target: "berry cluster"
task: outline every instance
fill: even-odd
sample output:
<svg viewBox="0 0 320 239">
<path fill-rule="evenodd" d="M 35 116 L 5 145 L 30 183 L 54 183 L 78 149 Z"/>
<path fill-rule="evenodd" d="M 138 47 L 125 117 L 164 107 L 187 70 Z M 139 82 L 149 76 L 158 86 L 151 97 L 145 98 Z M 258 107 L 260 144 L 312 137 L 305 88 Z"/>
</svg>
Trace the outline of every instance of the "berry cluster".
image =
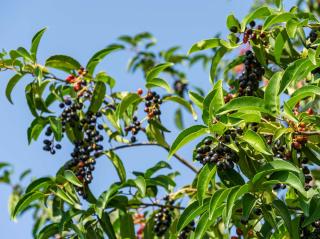
<svg viewBox="0 0 320 239">
<path fill-rule="evenodd" d="M 137 135 L 142 128 L 141 127 L 141 123 L 135 115 L 133 118 L 133 123 L 125 128 L 125 132 L 127 133 L 131 131 L 132 134 L 131 139 L 131 143 L 137 142 L 135 141 L 137 140 L 135 135 Z"/>
<path fill-rule="evenodd" d="M 176 93 L 177 94 L 181 97 L 183 97 L 184 93 L 187 89 L 187 84 L 181 80 L 177 80 L 174 82 L 174 86 L 173 87 Z"/>
<path fill-rule="evenodd" d="M 286 160 L 292 159 L 291 158 L 291 151 L 288 150 L 285 144 L 284 144 L 279 140 L 278 139 L 272 147 L 273 155 L 274 153 L 275 157 L 280 158 Z M 267 143 L 270 144 L 272 143 L 272 135 L 270 140 L 270 138 L 268 138 Z"/>
<path fill-rule="evenodd" d="M 262 79 L 263 74 L 264 75 L 265 71 L 264 69 L 255 57 L 252 51 L 248 50 L 246 53 L 245 61 L 244 62 L 245 68 L 244 72 L 240 75 L 239 79 L 239 84 L 238 95 L 241 96 L 250 96 L 254 95 L 254 92 L 258 90 L 259 86 L 259 83 Z"/>
<path fill-rule="evenodd" d="M 303 215 L 301 216 L 300 225 L 300 238 L 305 239 L 320 239 L 320 220 L 317 220 L 310 225 L 310 226 L 302 228 L 302 225 L 305 219 L 305 216 Z"/>
<path fill-rule="evenodd" d="M 42 142 L 44 143 L 43 150 L 46 151 L 50 152 L 53 156 L 56 152 L 55 149 L 60 150 L 62 148 L 61 144 L 57 143 L 56 145 L 54 142 L 54 137 L 51 138 L 53 139 L 46 139 Z M 47 127 L 45 134 L 46 136 L 50 137 L 52 134 L 53 133 L 51 127 L 49 127 L 51 126 Z"/>
<path fill-rule="evenodd" d="M 144 111 L 148 114 L 148 119 L 152 119 L 155 117 L 159 117 L 161 113 L 160 106 L 162 103 L 162 99 L 160 99 L 160 95 L 159 95 L 155 92 L 148 91 L 148 92 L 145 98 L 145 107 Z"/>
<path fill-rule="evenodd" d="M 221 136 L 220 140 L 224 143 L 229 143 L 231 142 L 231 138 L 234 142 L 238 134 L 240 135 L 244 132 L 243 131 L 241 128 L 237 128 L 235 129 L 230 129 L 225 132 L 223 136 Z"/>
<path fill-rule="evenodd" d="M 62 125 L 62 131 L 65 132 L 65 128 L 67 124 L 71 127 L 75 127 L 79 122 L 79 117 L 78 113 L 83 110 L 83 103 L 78 102 L 74 101 L 73 103 L 70 99 L 66 99 L 65 98 L 64 103 L 60 103 L 59 107 L 62 109 L 63 109 L 63 111 L 60 116 Z"/>
<path fill-rule="evenodd" d="M 263 26 L 259 25 L 255 28 L 256 23 L 254 22 L 256 21 L 251 21 L 249 25 L 250 25 L 250 28 L 247 28 L 244 33 L 243 38 L 243 43 L 246 44 L 250 39 L 254 41 L 255 40 L 259 38 L 265 46 L 266 45 L 269 43 L 265 40 L 264 39 L 266 38 L 266 34 L 265 33 L 261 31 Z"/>
<path fill-rule="evenodd" d="M 238 155 L 231 149 L 220 142 L 218 146 L 214 148 L 210 146 L 212 145 L 212 139 L 208 138 L 208 139 L 204 140 L 204 146 L 199 146 L 201 147 L 196 148 L 196 153 L 195 160 L 196 160 L 203 164 L 209 163 L 218 165 L 217 166 L 218 170 L 225 170 L 233 168 L 235 163 L 238 161 Z"/>
<path fill-rule="evenodd" d="M 191 221 L 187 226 L 183 228 L 181 232 L 179 233 L 178 238 L 179 239 L 187 239 L 189 236 L 191 232 L 195 230 L 195 222 L 193 221 Z"/>
<path fill-rule="evenodd" d="M 299 132 L 303 132 L 307 130 L 306 124 L 303 122 L 298 123 L 297 125 L 291 122 L 290 121 L 290 126 L 298 133 L 293 136 L 293 138 L 292 147 L 297 150 L 299 151 L 308 141 L 308 137 L 305 135 L 299 134 Z"/>
<path fill-rule="evenodd" d="M 78 75 L 70 75 L 66 78 L 66 82 L 73 85 L 74 90 L 77 92 L 81 90 L 81 89 L 87 85 L 87 83 L 83 78 L 87 73 L 87 72 L 82 66 L 78 71 Z"/>
<path fill-rule="evenodd" d="M 81 119 L 79 126 L 84 134 L 83 140 L 75 142 L 74 149 L 71 155 L 71 166 L 74 170 L 77 177 L 84 185 L 90 184 L 93 178 L 92 173 L 95 168 L 96 158 L 100 156 L 103 149 L 103 145 L 99 144 L 103 140 L 103 136 L 98 131 L 103 129 L 103 125 L 99 124 L 97 126 L 97 119 L 103 115 L 99 112 L 95 113 L 88 112 L 85 118 Z M 79 187 L 77 190 L 78 194 L 86 198 L 83 188 Z"/>
<path fill-rule="evenodd" d="M 168 207 L 164 206 L 155 214 L 154 223 L 154 232 L 158 237 L 162 237 L 166 232 L 170 226 L 170 225 L 172 221 L 172 214 L 173 208 L 171 207 L 174 203 L 174 199 L 173 201 L 169 196 L 166 196 L 164 199 L 166 203 L 164 204 L 170 206 Z"/>
<path fill-rule="evenodd" d="M 304 187 L 306 191 L 307 191 L 312 188 L 311 184 L 310 184 L 313 179 L 313 177 L 311 176 L 309 168 L 307 166 L 303 166 L 302 169 L 304 175 L 305 181 L 305 185 Z"/>
</svg>

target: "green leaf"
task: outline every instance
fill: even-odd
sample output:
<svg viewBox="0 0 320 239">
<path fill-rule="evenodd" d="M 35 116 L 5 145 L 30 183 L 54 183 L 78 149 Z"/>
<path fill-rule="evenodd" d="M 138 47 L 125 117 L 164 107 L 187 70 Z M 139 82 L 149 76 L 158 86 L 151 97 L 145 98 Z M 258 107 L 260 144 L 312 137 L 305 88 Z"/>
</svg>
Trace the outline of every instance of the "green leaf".
<svg viewBox="0 0 320 239">
<path fill-rule="evenodd" d="M 193 115 L 194 120 L 197 120 L 197 115 L 192 106 L 188 101 L 181 97 L 173 95 L 174 96 L 168 96 L 163 98 L 163 102 L 170 101 L 180 104 L 182 106 L 189 112 Z"/>
<path fill-rule="evenodd" d="M 22 78 L 25 75 L 23 74 L 15 74 L 9 81 L 7 85 L 5 93 L 6 93 L 6 96 L 8 100 L 12 105 L 13 103 L 13 102 L 11 98 L 11 94 L 13 89 L 16 85 Z"/>
<path fill-rule="evenodd" d="M 304 59 L 299 59 L 289 64 L 289 65 L 286 69 L 283 75 L 281 82 L 279 93 L 280 94 L 284 91 L 285 91 L 291 82 L 295 82 L 300 79 L 302 79 L 307 76 L 307 75 L 312 69 L 316 68 L 308 58 L 302 58 Z"/>
<path fill-rule="evenodd" d="M 94 113 L 98 112 L 105 98 L 106 90 L 106 88 L 105 83 L 104 83 L 100 81 L 96 83 L 95 86 L 92 97 L 90 105 L 88 109 L 88 112 L 92 112 Z"/>
<path fill-rule="evenodd" d="M 214 55 L 212 59 L 210 71 L 210 79 L 212 84 L 213 84 L 216 76 L 217 68 L 218 70 L 218 65 L 221 60 L 223 57 L 228 51 L 229 50 L 225 47 L 223 46 L 217 50 Z"/>
<path fill-rule="evenodd" d="M 231 111 L 232 111 L 239 110 L 237 111 L 244 110 L 255 110 L 266 113 L 270 113 L 269 111 L 265 109 L 264 102 L 264 100 L 260 98 L 251 96 L 244 96 L 242 97 L 236 98 L 232 100 L 219 109 L 217 113 L 220 114 L 225 114 Z"/>
<path fill-rule="evenodd" d="M 116 185 L 111 185 L 111 187 L 107 190 L 102 193 L 99 197 L 96 203 L 95 208 L 97 215 L 101 220 L 104 214 L 104 210 L 106 209 L 109 202 L 117 193 L 120 187 L 120 186 Z"/>
<path fill-rule="evenodd" d="M 162 63 L 157 65 L 147 72 L 147 74 L 146 79 L 147 83 L 153 79 L 158 77 L 159 74 L 167 68 L 174 65 L 173 63 L 168 62 L 166 63 Z"/>
<path fill-rule="evenodd" d="M 274 56 L 276 61 L 276 63 L 280 64 L 281 55 L 284 49 L 285 44 L 288 40 L 288 35 L 287 37 L 286 29 L 283 29 L 277 36 L 275 40 L 274 52 Z"/>
<path fill-rule="evenodd" d="M 46 239 L 50 238 L 58 233 L 59 233 L 59 223 L 53 223 L 48 225 L 47 225 L 42 229 L 41 230 L 38 234 L 37 239 Z"/>
<path fill-rule="evenodd" d="M 291 109 L 301 100 L 307 97 L 310 97 L 314 95 L 320 95 L 320 87 L 311 85 L 307 85 L 303 87 L 300 87 L 302 88 L 296 90 L 291 97 L 286 103 L 289 108 L 290 109 Z"/>
<path fill-rule="evenodd" d="M 126 111 L 129 106 L 137 102 L 142 101 L 142 99 L 138 94 L 134 93 L 128 93 L 122 100 L 117 108 L 116 113 L 117 119 L 119 122 L 119 119 L 123 117 L 124 112 Z"/>
<path fill-rule="evenodd" d="M 25 61 L 32 61 L 32 58 L 30 54 L 25 48 L 21 47 L 19 47 L 16 52 L 21 56 L 22 56 Z"/>
<path fill-rule="evenodd" d="M 45 66 L 57 69 L 62 70 L 68 73 L 70 73 L 74 70 L 76 70 L 80 69 L 81 65 L 79 62 L 71 57 L 64 55 L 56 55 L 49 57 L 46 61 Z"/>
<path fill-rule="evenodd" d="M 178 108 L 175 113 L 174 118 L 175 124 L 179 130 L 183 130 L 184 128 L 184 122 L 182 116 L 183 118 L 182 114 L 182 110 L 179 108 Z"/>
<path fill-rule="evenodd" d="M 117 155 L 112 151 L 107 151 L 105 154 L 111 161 L 114 166 L 115 167 L 119 177 L 122 183 L 126 181 L 126 172 L 123 164 L 121 160 L 118 155 Z"/>
<path fill-rule="evenodd" d="M 169 163 L 168 163 L 164 161 L 158 161 L 156 165 L 146 170 L 145 175 L 146 178 L 150 178 L 153 174 L 160 170 L 165 168 L 172 169 Z"/>
<path fill-rule="evenodd" d="M 193 202 L 189 205 L 186 208 L 182 213 L 178 220 L 177 225 L 177 232 L 179 232 L 186 226 L 196 217 L 206 211 L 207 211 L 209 202 L 209 199 L 205 199 L 203 205 L 200 205 L 198 201 L 195 201 Z"/>
<path fill-rule="evenodd" d="M 44 33 L 47 29 L 48 28 L 44 28 L 42 29 L 36 33 L 32 39 L 31 47 L 30 50 L 32 57 L 34 60 L 35 62 L 36 60 L 36 58 L 39 44 L 42 37 Z"/>
<path fill-rule="evenodd" d="M 120 210 L 119 212 L 120 216 L 120 234 L 121 238 L 126 239 L 131 239 L 136 238 L 135 233 L 133 220 L 132 215 L 126 212 Z"/>
<path fill-rule="evenodd" d="M 268 147 L 265 142 L 260 135 L 255 132 L 251 130 L 247 130 L 243 137 L 241 138 L 245 141 L 252 147 L 259 152 L 263 153 L 267 155 L 273 155 L 269 148 Z"/>
<path fill-rule="evenodd" d="M 109 239 L 117 239 L 113 226 L 110 220 L 110 218 L 108 214 L 109 213 L 103 213 L 101 219 L 99 219 L 99 224 L 100 222 L 101 227 L 105 233 L 106 233 Z"/>
<path fill-rule="evenodd" d="M 69 170 L 67 170 L 64 172 L 64 176 L 66 179 L 68 181 L 74 185 L 78 186 L 79 187 L 83 187 L 83 185 L 76 176 L 73 171 Z"/>
<path fill-rule="evenodd" d="M 265 108 L 269 111 L 275 114 L 279 112 L 280 110 L 280 98 L 278 93 L 280 88 L 280 84 L 282 76 L 282 72 L 278 72 L 274 74 L 270 80 L 266 88 L 264 96 L 264 100 Z"/>
<path fill-rule="evenodd" d="M 245 194 L 242 199 L 243 211 L 243 217 L 248 220 L 252 210 L 254 207 L 257 201 L 257 198 L 251 194 L 247 193 L 249 194 Z"/>
<path fill-rule="evenodd" d="M 207 133 L 208 128 L 206 126 L 200 125 L 194 125 L 182 131 L 175 140 L 172 144 L 171 148 L 170 149 L 168 158 L 171 158 L 181 147 L 200 136 L 206 133 Z"/>
<path fill-rule="evenodd" d="M 75 201 L 69 194 L 68 196 L 68 193 L 64 191 L 59 187 L 58 187 L 54 190 L 52 190 L 54 194 L 65 202 L 72 206 L 76 208 L 80 208 L 80 205 L 77 203 Z"/>
<path fill-rule="evenodd" d="M 288 230 L 293 239 L 298 238 L 300 237 L 297 235 L 293 235 L 293 231 L 291 223 L 291 216 L 287 207 L 284 203 L 283 201 L 279 200 L 274 200 L 273 202 L 273 206 L 274 206 L 278 213 L 282 218 Z"/>
<path fill-rule="evenodd" d="M 200 51 L 208 49 L 215 48 L 223 45 L 221 44 L 222 40 L 218 38 L 212 38 L 214 39 L 209 39 L 200 41 L 193 45 L 188 52 L 188 55 L 194 52 Z"/>
<path fill-rule="evenodd" d="M 309 215 L 303 222 L 302 227 L 306 227 L 307 226 L 313 222 L 320 219 L 320 202 L 319 198 L 315 195 L 311 200 L 310 202 L 309 211 Z"/>
<path fill-rule="evenodd" d="M 207 164 L 201 169 L 201 170 L 198 176 L 197 185 L 197 198 L 201 205 L 203 204 L 203 201 L 205 197 L 206 192 L 208 188 L 208 186 L 211 180 L 214 176 L 216 172 L 216 167 L 212 167 Z"/>
<path fill-rule="evenodd" d="M 258 18 L 263 18 L 270 15 L 271 13 L 270 9 L 268 7 L 264 6 L 261 7 L 249 13 L 243 20 L 241 24 L 241 31 L 243 32 L 245 29 L 247 24 L 251 21 Z"/>
<path fill-rule="evenodd" d="M 146 192 L 146 182 L 144 178 L 145 177 L 139 176 L 134 180 L 134 182 L 138 189 L 141 194 L 142 197 L 144 197 Z"/>
<path fill-rule="evenodd" d="M 30 206 L 31 203 L 37 200 L 41 199 L 45 196 L 43 193 L 39 192 L 31 192 L 24 194 L 18 202 L 15 207 L 11 216 L 12 219 L 15 219 L 17 215 L 29 206 Z"/>
<path fill-rule="evenodd" d="M 26 193 L 35 192 L 33 191 L 38 191 L 42 188 L 45 188 L 53 184 L 54 183 L 52 179 L 49 177 L 41 177 L 43 178 L 39 178 L 31 182 L 26 189 Z"/>
<path fill-rule="evenodd" d="M 233 169 L 227 169 L 229 170 L 224 170 L 218 171 L 218 175 L 220 178 L 222 182 L 225 186 L 230 187 L 234 186 L 241 185 L 245 184 L 245 182 L 241 175 L 236 171 Z"/>
<path fill-rule="evenodd" d="M 271 15 L 266 19 L 262 29 L 263 31 L 267 29 L 271 26 L 275 24 L 280 23 L 286 22 L 294 18 L 294 15 L 292 13 L 286 12 L 282 12 L 284 13 L 274 14 L 276 15 Z"/>
<path fill-rule="evenodd" d="M 278 159 L 275 159 L 275 160 L 268 163 L 260 169 L 258 173 L 256 174 L 252 180 L 252 183 L 256 184 L 257 183 L 263 178 L 267 175 L 268 175 L 274 172 L 281 171 L 290 171 L 298 174 L 302 172 L 296 167 L 292 164 L 286 161 Z"/>
<path fill-rule="evenodd" d="M 170 86 L 165 80 L 158 78 L 153 78 L 149 80 L 148 79 L 145 86 L 149 89 L 155 87 L 159 87 L 165 89 L 168 93 L 172 93 L 173 92 Z"/>
<path fill-rule="evenodd" d="M 203 104 L 204 98 L 202 96 L 195 92 L 190 90 L 188 93 L 191 101 L 198 107 L 202 110 L 203 108 Z"/>
<path fill-rule="evenodd" d="M 232 27 L 236 27 L 238 30 L 239 32 L 240 28 L 240 24 L 238 20 L 238 18 L 237 20 L 233 14 L 230 14 L 227 18 L 227 23 L 226 21 L 227 27 L 230 30 Z"/>
<path fill-rule="evenodd" d="M 272 185 L 276 184 L 273 182 L 276 181 L 276 183 L 281 183 L 286 184 L 294 188 L 298 191 L 303 195 L 306 196 L 306 192 L 304 189 L 304 182 L 301 181 L 298 176 L 297 176 L 291 172 L 285 171 L 280 171 L 272 174 L 266 183 L 264 183 L 264 185 L 268 185 L 269 183 Z"/>
<path fill-rule="evenodd" d="M 98 73 L 97 73 L 95 77 L 95 81 L 99 81 L 103 82 L 108 85 L 109 85 L 111 89 L 114 88 L 115 84 L 116 84 L 115 79 L 114 79 L 110 76 L 108 75 L 104 72 L 100 72 Z"/>
<path fill-rule="evenodd" d="M 86 69 L 90 75 L 93 75 L 95 69 L 98 64 L 99 63 L 109 54 L 114 51 L 116 51 L 124 48 L 120 45 L 112 45 L 95 53 L 89 60 L 86 66 Z"/>
<path fill-rule="evenodd" d="M 231 190 L 230 188 L 225 188 L 227 189 L 220 189 L 216 191 L 215 191 L 210 200 L 209 207 L 209 219 L 211 220 L 213 216 L 214 213 L 221 204 L 225 201 L 229 194 Z"/>
<path fill-rule="evenodd" d="M 61 141 L 62 137 L 62 124 L 60 120 L 60 119 L 54 117 L 50 117 L 49 119 L 50 125 L 54 134 L 55 138 L 57 141 Z"/>
</svg>

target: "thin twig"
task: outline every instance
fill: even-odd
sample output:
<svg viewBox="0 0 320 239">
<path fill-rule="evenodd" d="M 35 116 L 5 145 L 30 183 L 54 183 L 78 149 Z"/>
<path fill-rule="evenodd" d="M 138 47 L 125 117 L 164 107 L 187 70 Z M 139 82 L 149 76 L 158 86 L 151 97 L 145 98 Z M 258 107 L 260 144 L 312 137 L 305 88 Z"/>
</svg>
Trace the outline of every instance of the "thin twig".
<svg viewBox="0 0 320 239">
<path fill-rule="evenodd" d="M 169 147 L 162 145 L 158 143 L 152 142 L 146 142 L 142 143 L 138 143 L 122 145 L 110 149 L 111 151 L 115 151 L 121 149 L 133 147 L 144 146 L 158 146 L 166 150 L 167 151 L 169 151 Z M 198 170 L 186 160 L 177 154 L 172 155 L 180 162 L 193 171 L 193 172 L 198 173 Z"/>
<path fill-rule="evenodd" d="M 157 207 L 168 208 L 172 208 L 176 209 L 183 210 L 186 208 L 184 207 L 177 206 L 166 204 L 150 203 L 133 203 L 128 205 L 129 206 L 137 206 L 152 207 Z"/>
<path fill-rule="evenodd" d="M 300 131 L 298 132 L 294 132 L 295 135 L 320 135 L 320 131 L 303 131 L 305 132 Z"/>
</svg>

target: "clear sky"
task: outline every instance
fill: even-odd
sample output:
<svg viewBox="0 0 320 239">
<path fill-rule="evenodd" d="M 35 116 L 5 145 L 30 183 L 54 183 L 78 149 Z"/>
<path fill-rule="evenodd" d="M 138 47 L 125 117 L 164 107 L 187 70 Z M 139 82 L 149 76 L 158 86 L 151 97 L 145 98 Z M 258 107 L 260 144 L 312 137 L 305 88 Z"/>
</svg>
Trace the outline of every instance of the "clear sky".
<svg viewBox="0 0 320 239">
<path fill-rule="evenodd" d="M 93 53 L 111 43 L 121 34 L 134 34 L 144 31 L 150 31 L 156 36 L 160 48 L 165 49 L 175 45 L 181 45 L 185 53 L 191 45 L 199 40 L 212 37 L 218 32 L 226 35 L 225 18 L 232 12 L 241 19 L 246 14 L 251 2 L 246 0 L 198 0 L 194 1 L 168 0 L 157 1 L 143 0 L 93 0 L 89 1 L 77 0 L 13 0 L 2 1 L 0 17 L 1 26 L 0 47 L 8 50 L 22 46 L 29 48 L 31 39 L 34 33 L 44 27 L 48 27 L 40 46 L 39 55 L 42 62 L 52 54 L 66 54 L 74 57 L 84 64 Z M 59 152 L 53 157 L 42 151 L 42 145 L 41 141 L 28 146 L 27 142 L 26 131 L 32 119 L 31 115 L 28 110 L 24 96 L 24 85 L 29 79 L 25 78 L 13 92 L 14 107 L 6 99 L 4 93 L 5 86 L 10 75 L 6 73 L 0 75 L 0 105 L 1 109 L 0 126 L 0 161 L 10 161 L 15 167 L 15 171 L 17 175 L 27 168 L 32 168 L 32 175 L 37 177 L 51 175 L 66 161 L 71 150 L 71 145 L 65 142 L 63 150 Z M 1 238 L 31 239 L 31 227 L 32 223 L 30 215 L 24 215 L 15 223 L 10 221 L 7 209 L 7 201 L 11 189 L 4 185 L 0 185 L 0 218 Z M 140 75 L 135 76 L 126 73 L 125 69 L 128 55 L 124 53 L 114 53 L 99 66 L 117 79 L 117 89 L 136 90 L 139 85 L 143 86 L 143 80 Z M 123 150 L 119 155 L 123 158 L 128 171 L 137 170 L 143 170 L 160 160 L 167 160 L 167 155 L 164 150 L 149 147 L 145 149 L 141 148 Z M 105 190 L 110 183 L 117 177 L 114 169 L 106 158 L 100 158 L 94 173 L 93 191 L 98 194 Z M 208 89 L 208 70 L 204 71 L 202 67 L 198 66 L 191 70 L 189 80 L 193 83 Z M 177 178 L 178 185 L 189 182 L 194 175 L 189 171 L 172 159 L 171 163 L 174 168 L 182 171 L 182 175 Z M 171 110 L 168 114 L 164 116 L 167 128 L 174 129 Z M 192 144 L 179 152 L 190 160 Z M 163 112 L 170 108 L 167 105 Z M 25 182 L 31 181 L 29 176 Z"/>
</svg>

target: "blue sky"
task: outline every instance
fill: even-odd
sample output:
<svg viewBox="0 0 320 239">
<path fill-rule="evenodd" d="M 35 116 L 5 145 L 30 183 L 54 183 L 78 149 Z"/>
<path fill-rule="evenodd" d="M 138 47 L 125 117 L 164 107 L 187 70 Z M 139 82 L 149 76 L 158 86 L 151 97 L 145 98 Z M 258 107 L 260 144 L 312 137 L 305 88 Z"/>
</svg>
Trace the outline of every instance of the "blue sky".
<svg viewBox="0 0 320 239">
<path fill-rule="evenodd" d="M 2 1 L 0 19 L 2 24 L 0 42 L 0 47 L 8 50 L 23 46 L 28 48 L 32 37 L 35 32 L 44 27 L 49 27 L 40 45 L 39 57 L 42 62 L 52 54 L 64 54 L 72 56 L 84 64 L 93 53 L 111 43 L 121 34 L 134 34 L 144 31 L 151 31 L 158 40 L 159 49 L 165 49 L 175 45 L 181 45 L 185 53 L 191 45 L 199 40 L 212 37 L 218 32 L 226 35 L 225 18 L 232 12 L 241 19 L 247 12 L 251 1 L 239 0 L 226 1 L 222 0 L 175 1 L 171 0 L 153 1 L 148 0 L 126 1 L 122 0 L 110 1 L 48 0 L 44 1 L 28 0 Z M 58 153 L 53 157 L 42 151 L 42 145 L 40 141 L 29 146 L 27 144 L 26 130 L 32 119 L 31 115 L 28 110 L 24 96 L 24 83 L 31 79 L 24 78 L 13 92 L 14 107 L 4 97 L 4 89 L 10 74 L 0 74 L 0 105 L 1 109 L 0 126 L 1 135 L 0 140 L 0 161 L 10 161 L 15 167 L 15 171 L 17 175 L 27 168 L 32 168 L 32 176 L 38 177 L 54 174 L 59 167 L 66 161 L 71 150 L 71 145 L 65 142 L 63 150 Z M 0 185 L 0 218 L 1 238 L 31 239 L 31 227 L 32 223 L 30 215 L 24 215 L 15 223 L 10 221 L 7 209 L 7 202 L 10 190 L 7 186 Z M 134 90 L 143 85 L 142 75 L 132 75 L 125 72 L 128 54 L 122 53 L 115 53 L 100 65 L 100 69 L 104 69 L 117 80 L 117 89 Z M 124 159 L 128 172 L 135 170 L 143 170 L 161 160 L 167 160 L 167 153 L 160 149 L 150 147 L 123 150 L 119 155 Z M 105 190 L 110 183 L 117 177 L 111 164 L 104 158 L 99 161 L 94 176 L 93 191 L 98 194 Z M 208 79 L 208 71 L 204 71 L 202 67 L 197 66 L 189 72 L 189 81 L 205 88 L 209 86 Z M 172 159 L 171 163 L 174 169 L 181 170 L 182 174 L 177 180 L 178 185 L 189 182 L 194 176 L 192 172 L 182 166 Z M 167 109 L 169 113 L 163 116 L 169 128 L 174 129 L 171 111 L 167 105 L 163 112 Z M 192 144 L 181 151 L 182 155 L 190 160 Z M 26 183 L 32 178 L 28 177 Z"/>
</svg>

